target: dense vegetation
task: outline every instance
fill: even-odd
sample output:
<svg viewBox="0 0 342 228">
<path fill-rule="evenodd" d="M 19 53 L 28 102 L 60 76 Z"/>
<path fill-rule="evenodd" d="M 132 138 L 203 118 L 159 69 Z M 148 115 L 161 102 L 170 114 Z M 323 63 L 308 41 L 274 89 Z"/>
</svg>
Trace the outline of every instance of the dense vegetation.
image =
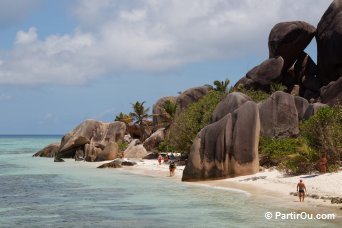
<svg viewBox="0 0 342 228">
<path fill-rule="evenodd" d="M 342 110 L 341 106 L 321 108 L 315 115 L 308 120 L 301 123 L 300 127 L 301 131 L 299 138 L 261 138 L 259 146 L 259 151 L 262 165 L 268 166 L 279 165 L 278 168 L 289 174 L 299 174 L 311 172 L 315 169 L 319 158 L 323 155 L 327 155 L 328 161 L 328 171 L 332 172 L 338 170 L 338 164 L 341 158 L 342 148 Z"/>
<path fill-rule="evenodd" d="M 181 153 L 185 155 L 189 153 L 192 144 L 194 139 L 200 130 L 207 125 L 208 125 L 211 120 L 212 115 L 213 111 L 222 98 L 222 93 L 214 90 L 212 90 L 205 96 L 199 100 L 199 101 L 189 105 L 186 110 L 177 115 L 174 120 L 167 135 L 167 144 L 173 147 L 176 151 Z"/>
</svg>

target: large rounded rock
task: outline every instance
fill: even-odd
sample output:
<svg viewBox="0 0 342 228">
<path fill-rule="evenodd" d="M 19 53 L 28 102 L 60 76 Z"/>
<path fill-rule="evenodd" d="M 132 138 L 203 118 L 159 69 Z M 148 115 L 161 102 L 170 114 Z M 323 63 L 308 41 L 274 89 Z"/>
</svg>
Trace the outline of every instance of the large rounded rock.
<svg viewBox="0 0 342 228">
<path fill-rule="evenodd" d="M 305 22 L 301 21 L 292 21 L 290 22 L 282 22 L 275 25 L 272 29 L 269 35 L 268 43 L 269 51 L 269 57 L 273 58 L 277 56 L 281 56 L 284 60 L 284 64 L 283 71 L 286 72 L 295 62 L 298 58 L 300 54 L 306 47 L 311 41 L 314 36 L 315 32 L 315 27 Z"/>
<path fill-rule="evenodd" d="M 153 116 L 153 126 L 155 131 L 160 128 L 163 128 L 167 126 L 168 124 L 168 115 L 165 111 L 163 107 L 166 101 L 170 101 L 174 103 L 176 103 L 177 97 L 169 96 L 168 97 L 164 97 L 159 99 L 153 106 L 153 112 L 152 110 Z"/>
<path fill-rule="evenodd" d="M 246 102 L 252 100 L 248 96 L 242 93 L 238 92 L 232 92 L 223 100 L 218 104 L 213 112 L 212 121 L 213 122 L 215 122 L 219 120 L 225 116 L 229 113 L 231 113 L 234 111 Z"/>
<path fill-rule="evenodd" d="M 177 113 L 178 113 L 185 109 L 188 105 L 198 101 L 200 99 L 204 96 L 210 91 L 210 87 L 206 86 L 203 86 L 199 87 L 191 88 L 185 91 L 178 96 L 176 101 L 177 107 Z"/>
<path fill-rule="evenodd" d="M 260 125 L 257 105 L 251 101 L 247 101 L 232 113 L 228 114 L 216 122 L 209 125 L 202 129 L 195 139 L 193 143 L 187 164 L 183 172 L 182 181 L 194 181 L 215 179 L 219 179 L 241 175 L 246 175 L 256 173 L 259 169 L 258 148 Z"/>
<path fill-rule="evenodd" d="M 80 149 L 86 152 L 84 156 L 88 156 L 86 151 L 92 152 L 89 154 L 96 157 L 96 153 L 101 152 L 109 142 L 116 142 L 119 140 L 123 140 L 126 130 L 126 126 L 123 122 L 118 122 L 106 123 L 94 120 L 86 120 L 75 128 L 75 129 L 68 133 L 62 138 L 61 145 L 58 152 L 58 157 L 70 158 L 74 158 L 76 150 Z M 87 149 L 85 149 L 85 145 L 89 145 Z"/>
<path fill-rule="evenodd" d="M 162 129 L 159 129 L 155 132 L 148 138 L 144 141 L 143 145 L 146 150 L 151 151 L 156 150 L 161 142 L 163 142 L 165 138 L 165 128 L 160 128 Z"/>
<path fill-rule="evenodd" d="M 333 106 L 338 104 L 342 104 L 342 77 L 341 77 L 336 81 L 331 82 L 326 86 L 322 87 L 320 91 L 322 103 L 329 104 L 327 105 Z"/>
<path fill-rule="evenodd" d="M 60 146 L 60 142 L 58 142 L 50 144 L 44 148 L 33 155 L 33 157 L 54 157 L 55 155 L 58 151 Z"/>
<path fill-rule="evenodd" d="M 132 158 L 141 159 L 147 156 L 148 154 L 148 153 L 142 144 L 140 144 L 140 141 L 136 139 L 132 141 L 124 152 L 124 157 L 127 158 Z"/>
<path fill-rule="evenodd" d="M 316 36 L 317 44 L 317 62 L 319 71 L 318 72 L 318 77 L 323 84 L 323 85 L 327 85 L 330 81 L 335 81 L 342 76 L 342 0 L 334 0 L 328 8 L 322 17 L 317 27 L 317 32 Z"/>
<path fill-rule="evenodd" d="M 277 83 L 281 82 L 282 78 L 282 70 L 284 62 L 283 58 L 279 56 L 280 57 L 272 58 L 266 60 L 259 65 L 250 70 L 246 75 L 246 79 L 240 81 L 239 83 L 244 85 L 245 88 L 259 89 L 268 91 L 270 89 L 270 85 L 273 83 Z"/>
<path fill-rule="evenodd" d="M 98 153 L 96 157 L 96 161 L 100 161 L 113 160 L 117 158 L 118 156 L 119 151 L 119 147 L 117 143 L 115 142 L 109 142 L 104 148 L 101 152 Z"/>
<path fill-rule="evenodd" d="M 268 137 L 290 137 L 297 136 L 299 132 L 298 121 L 298 114 L 293 96 L 289 94 L 279 91 L 273 93 L 269 98 L 263 101 L 258 104 L 259 108 L 260 119 L 261 127 L 261 135 Z"/>
</svg>

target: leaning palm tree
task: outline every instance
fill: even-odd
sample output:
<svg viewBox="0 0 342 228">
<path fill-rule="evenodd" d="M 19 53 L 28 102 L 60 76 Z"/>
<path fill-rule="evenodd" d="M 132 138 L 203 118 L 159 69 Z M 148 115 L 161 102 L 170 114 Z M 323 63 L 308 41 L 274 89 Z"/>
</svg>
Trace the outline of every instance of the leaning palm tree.
<svg viewBox="0 0 342 228">
<path fill-rule="evenodd" d="M 213 83 L 215 87 L 214 90 L 219 92 L 226 93 L 227 91 L 228 86 L 230 82 L 230 80 L 226 79 L 225 81 L 221 81 L 215 80 Z"/>
<path fill-rule="evenodd" d="M 150 117 L 149 113 L 148 115 L 149 109 L 144 107 L 145 101 L 141 102 L 138 101 L 132 104 L 133 112 L 130 113 L 130 115 L 136 124 L 138 124 L 140 128 L 140 134 L 141 132 L 140 140 L 142 141 L 147 138 L 146 126 L 147 128 L 148 126 L 146 123 L 146 119 Z"/>
</svg>

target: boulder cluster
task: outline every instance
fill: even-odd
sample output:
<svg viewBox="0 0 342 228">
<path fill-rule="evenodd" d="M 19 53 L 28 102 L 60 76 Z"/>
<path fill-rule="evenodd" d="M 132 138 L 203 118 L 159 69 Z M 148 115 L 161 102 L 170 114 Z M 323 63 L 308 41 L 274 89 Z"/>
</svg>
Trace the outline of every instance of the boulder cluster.
<svg viewBox="0 0 342 228">
<path fill-rule="evenodd" d="M 335 105 L 342 97 L 341 89 L 342 85 L 341 75 L 342 75 L 342 0 L 334 0 L 322 17 L 316 28 L 312 25 L 303 21 L 298 21 L 282 22 L 275 25 L 270 32 L 268 40 L 269 54 L 269 58 L 250 70 L 236 83 L 235 87 L 241 85 L 248 89 L 252 89 L 269 91 L 272 83 L 281 83 L 287 87 L 288 92 L 305 98 L 308 100 L 312 99 L 316 101 L 318 100 L 329 105 Z M 317 65 L 312 59 L 304 50 L 309 45 L 314 37 L 317 43 Z"/>
<path fill-rule="evenodd" d="M 194 141 L 191 150 L 188 163 L 184 170 L 182 180 L 189 181 L 219 179 L 255 173 L 259 171 L 258 145 L 260 136 L 271 137 L 296 137 L 299 133 L 299 120 L 310 118 L 319 108 L 329 105 L 337 105 L 342 99 L 342 0 L 334 0 L 322 17 L 316 29 L 313 25 L 302 21 L 281 22 L 275 25 L 270 32 L 268 41 L 269 53 L 269 58 L 250 70 L 233 86 L 237 88 L 242 86 L 246 89 L 263 90 L 269 92 L 273 83 L 279 83 L 287 87 L 287 93 L 278 91 L 274 93 L 267 99 L 257 104 L 244 94 L 231 92 L 224 100 L 219 103 L 213 113 L 212 123 L 201 130 Z M 317 43 L 317 65 L 304 50 L 315 36 Z"/>
</svg>

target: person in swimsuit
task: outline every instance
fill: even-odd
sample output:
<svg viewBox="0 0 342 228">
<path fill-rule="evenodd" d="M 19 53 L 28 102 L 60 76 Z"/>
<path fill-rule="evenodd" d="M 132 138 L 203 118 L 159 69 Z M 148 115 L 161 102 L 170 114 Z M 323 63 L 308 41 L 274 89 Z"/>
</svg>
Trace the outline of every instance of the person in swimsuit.
<svg viewBox="0 0 342 228">
<path fill-rule="evenodd" d="M 299 182 L 297 185 L 297 190 L 300 201 L 300 202 L 304 202 L 305 195 L 306 189 L 305 185 L 302 180 L 301 178 Z"/>
<path fill-rule="evenodd" d="M 170 177 L 174 175 L 175 173 L 176 166 L 174 162 L 175 161 L 172 161 L 169 166 L 170 173 Z"/>
</svg>

